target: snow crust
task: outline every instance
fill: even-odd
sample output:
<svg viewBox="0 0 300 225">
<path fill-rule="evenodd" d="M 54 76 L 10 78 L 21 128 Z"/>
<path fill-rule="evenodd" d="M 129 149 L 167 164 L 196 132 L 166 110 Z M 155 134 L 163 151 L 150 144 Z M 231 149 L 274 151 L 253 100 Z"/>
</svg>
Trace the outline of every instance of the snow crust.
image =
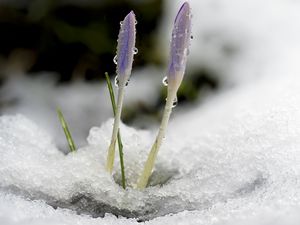
<svg viewBox="0 0 300 225">
<path fill-rule="evenodd" d="M 112 119 L 90 130 L 87 146 L 80 149 L 77 153 L 65 155 L 55 145 L 50 135 L 36 124 L 22 115 L 0 117 L 0 224 L 7 225 L 26 224 L 30 225 L 83 224 L 138 224 L 136 219 L 117 218 L 112 214 L 149 219 L 145 224 L 161 224 L 266 225 L 270 224 L 287 225 L 300 224 L 300 194 L 300 67 L 299 63 L 300 49 L 298 42 L 300 34 L 300 26 L 294 21 L 299 21 L 300 1 L 260 1 L 190 0 L 194 13 L 194 41 L 190 59 L 193 68 L 197 63 L 217 69 L 219 76 L 224 76 L 224 84 L 235 87 L 226 89 L 185 111 L 175 109 L 166 139 L 159 154 L 152 186 L 143 191 L 138 191 L 131 188 L 125 191 L 103 170 L 112 126 Z M 155 131 L 141 131 L 122 125 L 121 132 L 123 136 L 126 168 L 130 186 L 134 184 L 155 136 Z M 230 58 L 222 53 L 224 43 L 229 43 L 236 47 L 235 56 Z M 180 1 L 169 1 L 166 6 L 174 15 Z M 116 161 L 114 178 L 119 179 L 119 167 Z M 215 38 L 204 41 L 208 30 Z M 103 216 L 103 209 L 109 213 L 103 218 L 97 216 Z M 158 183 L 165 183 L 161 187 Z"/>
</svg>

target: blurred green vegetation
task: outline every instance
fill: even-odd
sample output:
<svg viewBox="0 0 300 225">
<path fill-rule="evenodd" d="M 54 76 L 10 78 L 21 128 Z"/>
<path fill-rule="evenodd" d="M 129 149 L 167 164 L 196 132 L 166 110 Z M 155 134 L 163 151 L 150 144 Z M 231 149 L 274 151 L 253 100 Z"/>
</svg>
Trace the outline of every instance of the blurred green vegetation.
<svg viewBox="0 0 300 225">
<path fill-rule="evenodd" d="M 30 72 L 47 71 L 55 71 L 60 77 L 60 81 L 68 81 L 79 77 L 89 80 L 94 80 L 106 71 L 110 73 L 114 73 L 115 67 L 112 60 L 115 54 L 120 21 L 132 10 L 134 10 L 138 19 L 137 30 L 138 30 L 137 39 L 139 49 L 143 54 L 138 55 L 135 60 L 135 67 L 142 66 L 148 63 L 162 63 L 162 59 L 153 56 L 155 47 L 155 32 L 162 14 L 162 0 L 151 0 L 143 1 L 125 0 L 103 1 L 85 0 L 70 1 L 62 0 L 33 0 L 31 1 L 25 1 L 21 6 L 17 2 L 8 4 L 0 3 L 0 27 L 1 31 L 0 42 L 0 53 L 4 58 L 9 56 L 16 49 L 25 49 L 33 52 L 34 58 L 31 65 L 26 67 Z"/>
<path fill-rule="evenodd" d="M 13 0 L 0 3 L 0 82 L 2 77 L 12 76 L 19 73 L 34 75 L 38 76 L 41 71 L 55 72 L 59 82 L 70 82 L 76 79 L 99 82 L 99 78 L 104 80 L 104 72 L 115 75 L 115 65 L 112 60 L 116 52 L 117 38 L 121 21 L 133 9 L 138 19 L 137 30 L 137 44 L 140 54 L 135 55 L 134 68 L 142 67 L 147 64 L 165 66 L 165 62 L 156 43 L 157 39 L 157 29 L 163 13 L 163 0 L 146 0 L 142 1 L 130 0 Z M 213 90 L 217 88 L 218 84 L 210 70 L 201 69 L 188 74 L 185 78 L 178 93 L 178 100 L 181 106 L 184 102 L 194 102 L 204 90 Z M 166 89 L 163 84 L 155 105 L 150 107 L 143 102 L 139 102 L 132 106 L 123 108 L 123 120 L 127 123 L 132 123 L 140 116 L 156 121 L 160 121 L 160 110 L 165 103 Z M 0 101 L 1 106 L 9 103 Z"/>
</svg>

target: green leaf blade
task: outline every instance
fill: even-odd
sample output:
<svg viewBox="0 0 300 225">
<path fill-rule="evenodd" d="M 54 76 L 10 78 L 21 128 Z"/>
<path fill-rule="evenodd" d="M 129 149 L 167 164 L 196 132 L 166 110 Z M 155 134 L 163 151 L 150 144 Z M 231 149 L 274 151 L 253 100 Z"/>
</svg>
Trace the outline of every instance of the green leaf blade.
<svg viewBox="0 0 300 225">
<path fill-rule="evenodd" d="M 57 109 L 57 113 L 62 127 L 66 137 L 69 147 L 69 148 L 71 152 L 75 152 L 76 151 L 76 147 L 73 139 L 69 129 L 62 112 L 58 107 Z"/>
<path fill-rule="evenodd" d="M 126 180 L 124 163 L 123 152 L 123 146 L 121 138 L 120 130 L 118 130 L 118 134 L 117 137 L 119 153 L 120 161 L 120 165 L 122 181 L 122 185 L 123 189 L 126 189 Z M 114 93 L 112 86 L 112 84 L 109 77 L 108 73 L 106 71 L 105 75 L 106 81 L 110 96 L 114 117 L 116 113 L 116 107 L 117 109 Z"/>
</svg>

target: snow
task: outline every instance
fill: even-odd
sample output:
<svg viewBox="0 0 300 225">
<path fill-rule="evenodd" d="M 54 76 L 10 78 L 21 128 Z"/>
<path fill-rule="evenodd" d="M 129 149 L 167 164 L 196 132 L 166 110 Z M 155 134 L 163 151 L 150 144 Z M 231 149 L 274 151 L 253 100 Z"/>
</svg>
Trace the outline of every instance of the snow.
<svg viewBox="0 0 300 225">
<path fill-rule="evenodd" d="M 147 223 L 152 224 L 162 224 L 168 222 L 190 224 L 231 224 L 235 221 L 246 220 L 250 224 L 258 224 L 261 216 L 266 222 L 275 220 L 274 215 L 286 223 L 292 218 L 291 222 L 299 219 L 296 213 L 299 206 L 300 170 L 299 137 L 300 129 L 299 84 L 297 76 L 290 75 L 284 78 L 264 79 L 258 84 L 232 90 L 206 102 L 203 106 L 174 118 L 165 144 L 160 152 L 158 165 L 165 168 L 157 168 L 163 175 L 166 171 L 175 171 L 170 180 L 163 187 L 156 186 L 149 188 L 142 192 L 131 189 L 123 191 L 104 170 L 105 155 L 111 130 L 112 120 L 107 121 L 99 128 L 93 127 L 88 138 L 89 146 L 81 149 L 76 153 L 65 155 L 57 149 L 47 134 L 23 116 L 5 116 L 0 119 L 1 155 L 0 167 L 1 181 L 1 206 L 10 212 L 0 215 L 6 220 L 13 218 L 18 222 L 29 220 L 37 221 L 41 224 L 63 217 L 68 225 L 79 218 L 81 223 L 92 224 L 96 221 L 103 223 L 119 223 L 134 224 L 135 220 L 115 219 L 110 215 L 102 219 L 76 215 L 72 211 L 60 209 L 56 211 L 44 203 L 71 209 L 78 212 L 95 216 L 93 201 L 131 210 L 134 216 L 146 215 L 151 218 L 168 213 L 181 212 L 171 216 L 158 217 Z M 122 130 L 126 155 L 125 160 L 130 182 L 134 184 L 136 176 L 135 172 L 140 170 L 144 159 L 155 134 L 147 131 L 141 131 L 122 125 Z M 87 204 L 81 201 L 79 205 L 73 200 L 83 195 L 94 200 Z M 33 208 L 31 213 L 22 209 L 28 204 Z M 20 197 L 39 200 L 31 202 Z M 41 218 L 46 217 L 45 222 L 40 222 Z M 20 217 L 15 218 L 16 210 Z M 13 210 L 9 211 L 10 204 Z M 266 93 L 263 97 L 262 92 Z"/>
<path fill-rule="evenodd" d="M 292 225 L 300 223 L 300 138 L 300 68 L 299 64 L 300 48 L 299 43 L 300 27 L 294 22 L 299 21 L 299 13 L 300 1 L 260 1 L 190 0 L 194 13 L 194 36 L 189 65 L 192 70 L 199 66 L 209 67 L 217 71 L 219 78 L 223 80 L 223 90 L 203 100 L 190 109 L 174 109 L 165 142 L 160 150 L 151 186 L 141 192 L 132 188 L 142 167 L 157 130 L 138 130 L 122 124 L 121 129 L 124 145 L 126 171 L 128 176 L 129 188 L 125 191 L 114 181 L 120 178 L 118 162 L 115 163 L 115 172 L 113 178 L 105 172 L 104 165 L 112 127 L 112 118 L 102 123 L 94 122 L 95 127 L 91 128 L 86 145 L 73 154 L 63 154 L 43 126 L 22 115 L 8 115 L 0 117 L 0 224 L 6 225 L 107 224 L 138 224 L 136 219 L 128 219 L 124 217 L 136 217 L 148 224 L 194 224 L 233 225 L 237 224 L 254 225 Z M 169 0 L 166 6 L 171 18 L 180 4 L 176 1 Z M 236 50 L 234 57 L 230 57 L 222 52 L 223 45 L 230 43 Z M 213 33 L 215 37 L 206 42 L 204 37 Z M 119 214 L 123 216 L 117 218 L 112 214 Z"/>
<path fill-rule="evenodd" d="M 55 74 L 49 74 L 45 73 L 35 77 L 27 77 L 20 75 L 9 78 L 1 92 L 3 96 L 1 102 L 7 102 L 0 111 L 4 114 L 9 114 L 20 113 L 34 121 L 49 132 L 64 152 L 68 147 L 66 144 L 65 138 L 56 113 L 56 108 L 60 107 L 70 128 L 77 145 L 82 146 L 87 145 L 85 140 L 91 127 L 108 119 L 112 114 L 112 109 L 107 88 L 105 82 L 89 84 L 79 81 L 70 84 L 56 85 Z M 158 95 L 160 86 L 159 76 L 153 77 L 148 74 L 160 74 L 162 72 L 152 66 L 147 68 L 138 70 L 133 73 L 129 86 L 126 90 L 125 106 L 129 107 L 133 107 L 141 102 L 147 106 L 151 106 L 155 104 L 155 97 Z M 114 76 L 110 75 L 113 83 Z M 143 85 L 146 81 L 148 85 Z M 132 86 L 136 88 L 128 88 Z M 134 94 L 138 91 L 138 95 Z M 9 104 L 10 102 L 16 104 Z"/>
</svg>

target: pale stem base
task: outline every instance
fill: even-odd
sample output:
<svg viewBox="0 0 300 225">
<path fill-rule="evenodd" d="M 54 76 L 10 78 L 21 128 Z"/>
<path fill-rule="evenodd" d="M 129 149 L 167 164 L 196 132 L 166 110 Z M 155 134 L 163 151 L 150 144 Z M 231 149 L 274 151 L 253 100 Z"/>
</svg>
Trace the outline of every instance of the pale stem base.
<svg viewBox="0 0 300 225">
<path fill-rule="evenodd" d="M 166 128 L 172 111 L 173 103 L 173 102 L 176 97 L 176 91 L 169 90 L 168 93 L 166 104 L 164 110 L 162 121 L 159 130 L 158 134 L 149 154 L 142 173 L 138 180 L 136 188 L 140 189 L 144 189 L 147 185 L 153 169 L 156 157 L 165 135 Z"/>
<path fill-rule="evenodd" d="M 123 103 L 124 93 L 124 87 L 119 87 L 118 91 L 117 108 L 115 117 L 114 122 L 113 128 L 111 141 L 110 145 L 108 149 L 108 152 L 106 166 L 106 170 L 110 173 L 112 173 L 113 168 L 114 164 L 115 152 L 115 147 L 118 133 L 121 116 L 122 107 Z"/>
</svg>

